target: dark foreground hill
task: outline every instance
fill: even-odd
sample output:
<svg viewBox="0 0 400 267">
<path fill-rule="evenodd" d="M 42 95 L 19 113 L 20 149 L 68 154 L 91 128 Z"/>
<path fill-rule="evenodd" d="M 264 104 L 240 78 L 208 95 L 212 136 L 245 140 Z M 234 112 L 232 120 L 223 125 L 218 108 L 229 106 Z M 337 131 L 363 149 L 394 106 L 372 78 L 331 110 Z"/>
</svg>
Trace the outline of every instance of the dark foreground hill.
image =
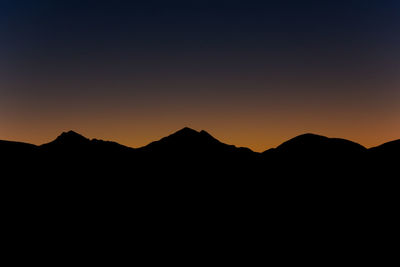
<svg viewBox="0 0 400 267">
<path fill-rule="evenodd" d="M 323 255 L 337 246 L 355 253 L 353 248 L 370 249 L 383 242 L 380 238 L 391 234 L 396 221 L 396 210 L 399 203 L 397 165 L 400 150 L 398 141 L 394 141 L 375 148 L 369 149 L 350 141 L 309 134 L 298 136 L 273 149 L 260 153 L 222 143 L 206 132 L 185 128 L 173 134 L 141 148 L 129 148 L 116 143 L 86 138 L 72 131 L 64 133 L 51 142 L 40 146 L 14 142 L 0 141 L 0 162 L 6 209 L 4 213 L 9 221 L 9 229 L 18 229 L 17 233 L 33 240 L 43 239 L 43 232 L 52 236 L 56 233 L 61 240 L 80 246 L 76 241 L 85 236 L 95 243 L 106 240 L 111 244 L 121 244 L 122 240 L 140 243 L 142 247 L 158 242 L 168 248 L 175 242 L 220 250 L 219 243 L 226 249 L 243 251 L 247 249 L 254 251 L 261 248 L 256 244 L 268 243 L 272 250 L 285 247 L 289 244 L 294 245 L 299 253 L 312 244 L 313 253 Z M 184 246 L 186 254 L 190 246 Z"/>
<path fill-rule="evenodd" d="M 304 134 L 285 142 L 276 148 L 270 149 L 262 153 L 256 153 L 247 148 L 240 148 L 222 143 L 205 131 L 196 131 L 189 128 L 185 128 L 177 132 L 143 147 L 134 149 L 112 142 L 86 138 L 79 134 L 72 131 L 63 133 L 52 142 L 38 146 L 22 143 L 6 141 L 0 141 L 0 156 L 4 166 L 29 166 L 45 175 L 50 171 L 53 175 L 62 176 L 71 172 L 71 179 L 84 174 L 90 176 L 107 174 L 113 176 L 123 175 L 125 177 L 150 176 L 166 176 L 170 177 L 175 175 L 192 177 L 200 175 L 205 179 L 218 175 L 220 179 L 228 179 L 227 175 L 235 176 L 242 175 L 246 177 L 265 179 L 288 175 L 317 175 L 321 178 L 329 176 L 333 174 L 343 176 L 369 173 L 388 168 L 397 160 L 400 151 L 399 140 L 390 142 L 374 148 L 368 149 L 356 143 L 344 139 L 332 138 L 311 134 Z M 19 168 L 22 172 L 25 168 Z"/>
</svg>

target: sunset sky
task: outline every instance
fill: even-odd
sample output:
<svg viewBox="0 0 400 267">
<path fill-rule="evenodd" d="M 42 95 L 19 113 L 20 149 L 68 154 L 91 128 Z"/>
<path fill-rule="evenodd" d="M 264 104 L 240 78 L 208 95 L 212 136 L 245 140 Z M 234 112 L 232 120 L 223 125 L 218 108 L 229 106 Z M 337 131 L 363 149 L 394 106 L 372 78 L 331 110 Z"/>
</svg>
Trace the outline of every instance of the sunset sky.
<svg viewBox="0 0 400 267">
<path fill-rule="evenodd" d="M 20 141 L 41 144 L 52 140 L 63 131 L 74 130 L 88 137 L 111 140 L 133 147 L 139 147 L 172 133 L 186 126 L 199 130 L 206 130 L 220 141 L 261 151 L 274 147 L 292 137 L 307 132 L 348 139 L 369 147 L 400 138 L 400 0 L 267 1 L 235 0 L 160 1 L 16 0 L 1 0 L 0 5 L 0 139 Z"/>
</svg>

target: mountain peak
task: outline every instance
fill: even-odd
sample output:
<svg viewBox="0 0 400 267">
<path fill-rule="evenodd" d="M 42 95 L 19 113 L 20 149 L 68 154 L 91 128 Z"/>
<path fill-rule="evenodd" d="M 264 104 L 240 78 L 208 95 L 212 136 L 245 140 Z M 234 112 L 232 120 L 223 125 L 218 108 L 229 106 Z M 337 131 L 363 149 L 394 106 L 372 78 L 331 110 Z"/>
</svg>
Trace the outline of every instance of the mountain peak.
<svg viewBox="0 0 400 267">
<path fill-rule="evenodd" d="M 207 132 L 203 130 L 202 130 L 199 132 L 195 130 L 188 127 L 186 127 L 182 129 L 169 136 L 169 138 L 175 138 L 195 140 L 200 141 L 198 140 L 209 141 L 213 141 L 211 142 L 219 141 Z"/>
<path fill-rule="evenodd" d="M 180 130 L 174 133 L 173 135 L 196 135 L 200 133 L 195 130 L 188 127 L 185 127 Z"/>
<path fill-rule="evenodd" d="M 84 143 L 90 141 L 89 139 L 71 130 L 72 131 L 64 132 L 59 136 L 58 136 L 54 142 L 55 143 L 63 144 L 80 143 Z"/>
<path fill-rule="evenodd" d="M 223 144 L 205 131 L 197 131 L 188 127 L 185 127 L 178 131 L 166 137 L 165 137 L 158 141 L 153 142 L 147 146 L 141 149 L 160 149 L 160 147 L 164 147 L 161 149 L 165 149 L 165 147 L 170 147 L 170 149 L 186 150 L 191 149 L 199 149 L 199 148 L 203 149 L 206 147 Z"/>
<path fill-rule="evenodd" d="M 366 149 L 359 144 L 348 140 L 337 138 L 331 138 L 324 136 L 310 133 L 306 133 L 293 138 L 283 143 L 275 149 L 282 151 L 295 151 L 299 152 L 322 151 L 336 151 L 340 150 L 355 151 L 361 151 Z"/>
<path fill-rule="evenodd" d="M 328 137 L 312 133 L 307 133 L 296 136 L 290 140 L 317 140 L 315 139 L 321 140 L 325 140 L 329 139 Z"/>
</svg>

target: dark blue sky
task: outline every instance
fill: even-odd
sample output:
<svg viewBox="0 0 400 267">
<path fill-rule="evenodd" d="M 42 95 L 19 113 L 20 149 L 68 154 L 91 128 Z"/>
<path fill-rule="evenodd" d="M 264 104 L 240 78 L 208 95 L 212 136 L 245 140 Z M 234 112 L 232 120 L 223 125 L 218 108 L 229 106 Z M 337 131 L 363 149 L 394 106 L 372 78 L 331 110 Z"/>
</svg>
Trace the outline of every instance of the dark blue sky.
<svg viewBox="0 0 400 267">
<path fill-rule="evenodd" d="M 95 135 L 118 136 L 120 130 L 132 135 L 132 129 L 123 125 L 135 123 L 135 129 L 141 127 L 161 134 L 180 124 L 204 128 L 210 127 L 227 139 L 230 132 L 240 130 L 243 137 L 232 137 L 232 141 L 242 140 L 257 132 L 257 147 L 274 143 L 282 133 L 289 135 L 310 130 L 328 134 L 345 134 L 370 144 L 399 133 L 389 120 L 398 116 L 399 85 L 400 5 L 398 1 L 214 1 L 21 1 L 0 1 L 0 102 L 4 136 L 22 136 L 31 121 L 42 121 L 44 131 L 38 131 L 36 140 L 42 140 L 50 134 L 49 129 L 51 125 L 56 129 L 71 126 Z M 372 136 L 361 136 L 368 126 L 367 122 L 354 128 L 349 127 L 351 121 L 360 121 L 362 114 L 376 119 L 371 124 L 385 121 L 385 129 Z M 92 121 L 105 125 L 118 120 L 116 133 L 107 132 Z M 331 126 L 321 121 L 318 112 L 333 121 Z M 136 145 L 134 140 L 124 136 L 120 140 Z M 63 118 L 58 125 L 50 114 Z M 161 127 L 161 117 L 172 125 Z M 145 114 L 146 120 L 137 118 L 137 114 Z M 99 114 L 108 114 L 104 120 L 99 119 Z M 87 121 L 94 123 L 86 128 Z"/>
</svg>

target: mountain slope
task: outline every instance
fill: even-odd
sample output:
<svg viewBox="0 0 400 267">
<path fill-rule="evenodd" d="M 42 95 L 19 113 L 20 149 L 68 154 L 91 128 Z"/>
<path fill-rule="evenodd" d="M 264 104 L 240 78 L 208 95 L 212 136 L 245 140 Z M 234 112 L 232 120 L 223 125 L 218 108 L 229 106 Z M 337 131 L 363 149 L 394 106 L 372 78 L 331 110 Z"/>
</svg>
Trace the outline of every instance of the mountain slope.
<svg viewBox="0 0 400 267">
<path fill-rule="evenodd" d="M 35 153 L 38 147 L 34 145 L 26 143 L 10 141 L 1 141 L 0 139 L 0 159 L 15 158 L 22 158 L 26 157 Z"/>
<path fill-rule="evenodd" d="M 73 131 L 63 133 L 53 141 L 49 143 L 41 145 L 38 149 L 38 156 L 35 160 L 37 165 L 41 166 L 48 177 L 52 173 L 56 173 L 60 176 L 77 177 L 100 177 L 106 175 L 110 177 L 114 176 L 122 176 L 125 171 L 135 162 L 135 149 L 124 146 L 114 142 L 93 139 L 91 140 Z"/>
<path fill-rule="evenodd" d="M 389 142 L 375 148 L 368 149 L 356 143 L 344 139 L 330 138 L 313 134 L 306 134 L 298 136 L 283 143 L 276 148 L 270 149 L 262 153 L 257 153 L 245 148 L 239 148 L 232 145 L 224 144 L 205 131 L 196 131 L 186 127 L 170 135 L 141 148 L 134 149 L 112 142 L 87 138 L 73 131 L 64 132 L 53 141 L 39 146 L 16 142 L 0 141 L 0 154 L 3 162 L 12 162 L 23 165 L 38 166 L 43 169 L 50 168 L 56 173 L 58 169 L 70 170 L 81 168 L 100 175 L 106 168 L 111 176 L 113 172 L 132 174 L 158 175 L 179 172 L 192 177 L 197 171 L 206 176 L 218 174 L 223 176 L 234 175 L 267 177 L 285 175 L 293 175 L 309 173 L 325 176 L 332 173 L 336 175 L 359 175 L 359 171 L 368 170 L 371 165 L 377 171 L 383 166 L 392 168 L 395 164 L 400 150 L 400 140 Z"/>
<path fill-rule="evenodd" d="M 359 144 L 344 139 L 334 138 L 329 138 L 324 136 L 312 134 L 303 134 L 287 141 L 283 143 L 275 149 L 270 149 L 262 153 L 265 162 L 268 161 L 273 168 L 272 172 L 277 176 L 305 176 L 317 178 L 337 177 L 354 175 L 359 176 L 358 173 L 365 161 L 367 156 L 367 149 Z"/>
<path fill-rule="evenodd" d="M 312 134 L 303 134 L 287 141 L 282 144 L 275 149 L 282 153 L 309 154 L 313 153 L 328 154 L 333 154 L 342 152 L 351 153 L 358 153 L 366 151 L 366 148 L 354 142 L 343 139 L 335 138 L 329 138 L 324 136 Z"/>
<path fill-rule="evenodd" d="M 369 149 L 372 153 L 381 154 L 399 155 L 400 149 L 400 138 L 399 140 L 395 140 L 390 142 L 385 143 L 379 146 Z"/>
<path fill-rule="evenodd" d="M 5 206 L 14 212 L 8 218 L 17 218 L 18 228 L 26 229 L 32 218 L 35 230 L 55 224 L 53 234 L 65 229 L 84 235 L 91 228 L 95 239 L 105 229 L 111 229 L 113 235 L 126 236 L 134 226 L 148 237 L 147 232 L 163 237 L 165 232 L 173 236 L 180 231 L 186 236 L 194 231 L 204 235 L 219 236 L 222 228 L 226 240 L 237 239 L 238 228 L 245 236 L 259 236 L 264 233 L 276 232 L 279 240 L 294 237 L 299 240 L 306 240 L 313 231 L 318 238 L 324 238 L 327 231 L 341 242 L 348 236 L 354 237 L 354 229 L 358 229 L 360 241 L 370 229 L 386 229 L 394 219 L 397 202 L 397 177 L 386 179 L 385 175 L 375 176 L 369 181 L 358 171 L 367 169 L 370 162 L 359 161 L 364 165 L 343 162 L 342 157 L 357 160 L 370 151 L 352 142 L 309 134 L 296 137 L 276 148 L 261 154 L 221 143 L 206 132 L 186 128 L 140 149 L 131 149 L 116 143 L 87 138 L 73 132 L 64 133 L 52 142 L 38 147 L 31 145 L 12 142 L 0 142 L 0 156 L 15 152 L 18 157 L 10 160 L 17 164 L 3 164 L 0 169 L 4 174 L 1 180 L 10 183 L 4 188 L 8 193 Z M 372 150 L 384 154 L 388 151 L 398 152 L 397 141 Z"/>
<path fill-rule="evenodd" d="M 372 167 L 376 175 L 383 175 L 384 172 L 387 176 L 391 171 L 397 167 L 400 159 L 400 140 L 393 140 L 395 141 L 388 142 L 376 147 L 369 149 L 369 166 Z"/>
<path fill-rule="evenodd" d="M 65 152 L 68 151 L 73 151 L 99 152 L 105 152 L 103 153 L 126 151 L 133 151 L 134 149 L 122 145 L 115 142 L 93 139 L 91 140 L 73 131 L 64 132 L 53 141 L 49 143 L 41 145 L 40 148 L 43 151 L 54 151 L 52 152 L 61 151 Z"/>
<path fill-rule="evenodd" d="M 199 132 L 186 127 L 158 141 L 153 142 L 146 146 L 139 149 L 141 151 L 148 153 L 178 153 L 193 152 L 198 153 L 207 152 L 219 152 L 224 153 L 233 152 L 252 153 L 251 149 L 243 148 L 238 148 L 232 145 L 228 145 L 223 143 L 216 139 L 207 132 L 203 130 Z"/>
<path fill-rule="evenodd" d="M 161 170 L 166 170 L 171 171 L 182 176 L 187 175 L 202 175 L 205 177 L 219 174 L 227 176 L 235 171 L 243 173 L 247 172 L 257 161 L 259 154 L 252 151 L 246 148 L 240 148 L 222 143 L 205 131 L 199 132 L 189 128 L 184 128 L 158 141 L 153 142 L 144 147 L 137 149 L 138 155 L 143 165 L 147 165 L 150 173 L 161 172 L 151 166 L 159 166 Z"/>
</svg>

